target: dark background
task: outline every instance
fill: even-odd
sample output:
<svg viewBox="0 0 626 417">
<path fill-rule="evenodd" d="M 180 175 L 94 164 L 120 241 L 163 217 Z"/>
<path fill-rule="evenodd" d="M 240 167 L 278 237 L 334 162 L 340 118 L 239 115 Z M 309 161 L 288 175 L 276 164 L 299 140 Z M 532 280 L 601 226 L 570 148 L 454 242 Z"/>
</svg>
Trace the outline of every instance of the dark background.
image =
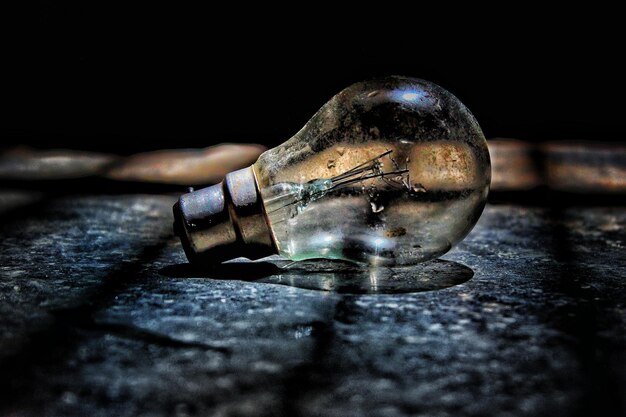
<svg viewBox="0 0 626 417">
<path fill-rule="evenodd" d="M 531 141 L 560 140 L 622 141 L 625 135 L 623 98 L 624 94 L 621 31 L 610 10 L 558 11 L 551 15 L 540 9 L 515 10 L 503 15 L 492 9 L 488 18 L 477 19 L 469 11 L 447 10 L 417 13 L 403 10 L 359 10 L 359 15 L 342 16 L 331 8 L 305 6 L 282 19 L 276 11 L 237 5 L 229 13 L 174 4 L 163 5 L 41 1 L 8 17 L 12 24 L 4 39 L 5 85 L 0 133 L 5 145 L 26 144 L 39 147 L 66 147 L 124 153 L 171 147 L 200 147 L 220 142 L 260 142 L 272 147 L 293 135 L 325 101 L 348 84 L 367 78 L 392 74 L 412 76 L 431 80 L 457 95 L 474 113 L 488 137 L 512 137 Z"/>
</svg>

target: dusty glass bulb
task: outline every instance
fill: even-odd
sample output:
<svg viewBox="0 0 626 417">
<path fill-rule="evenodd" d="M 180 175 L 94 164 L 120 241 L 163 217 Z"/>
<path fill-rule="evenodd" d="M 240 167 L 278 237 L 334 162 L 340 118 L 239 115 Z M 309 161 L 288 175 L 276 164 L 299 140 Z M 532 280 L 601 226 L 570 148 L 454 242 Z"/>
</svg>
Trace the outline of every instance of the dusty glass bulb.
<svg viewBox="0 0 626 417">
<path fill-rule="evenodd" d="M 471 230 L 484 208 L 490 184 L 490 160 L 484 136 L 472 114 L 456 97 L 440 87 L 424 80 L 401 77 L 389 77 L 355 84 L 345 89 L 326 103 L 296 135 L 281 145 L 262 154 L 252 167 L 229 174 L 223 183 L 182 196 L 175 208 L 177 229 L 190 260 L 217 261 L 240 256 L 255 258 L 277 253 L 293 260 L 329 258 L 379 265 L 407 265 L 429 260 L 445 253 Z"/>
</svg>

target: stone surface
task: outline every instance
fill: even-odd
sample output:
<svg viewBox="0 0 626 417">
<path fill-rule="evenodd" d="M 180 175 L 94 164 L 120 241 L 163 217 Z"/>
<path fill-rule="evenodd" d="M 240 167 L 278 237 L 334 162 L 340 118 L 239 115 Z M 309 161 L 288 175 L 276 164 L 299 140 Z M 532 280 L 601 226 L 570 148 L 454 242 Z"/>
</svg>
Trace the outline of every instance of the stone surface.
<svg viewBox="0 0 626 417">
<path fill-rule="evenodd" d="M 0 244 L 0 363 L 1 387 L 0 415 L 53 416 L 177 416 L 200 415 L 233 416 L 459 416 L 535 416 L 622 415 L 626 409 L 626 287 L 624 258 L 626 210 L 620 207 L 548 208 L 490 205 L 470 236 L 440 262 L 407 270 L 364 271 L 346 264 L 314 263 L 293 264 L 275 259 L 254 263 L 237 261 L 212 271 L 198 271 L 187 266 L 180 246 L 170 231 L 172 196 L 72 196 L 34 202 L 6 213 Z"/>
</svg>

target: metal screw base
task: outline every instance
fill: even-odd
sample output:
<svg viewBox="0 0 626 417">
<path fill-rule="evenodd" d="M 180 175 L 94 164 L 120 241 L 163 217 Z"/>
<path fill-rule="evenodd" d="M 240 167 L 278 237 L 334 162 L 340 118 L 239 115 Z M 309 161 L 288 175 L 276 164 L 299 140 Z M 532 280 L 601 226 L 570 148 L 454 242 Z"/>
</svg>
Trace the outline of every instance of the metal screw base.
<svg viewBox="0 0 626 417">
<path fill-rule="evenodd" d="M 174 231 L 180 237 L 189 262 L 211 264 L 239 257 L 256 259 L 278 253 L 267 220 L 252 166 L 227 174 L 222 183 L 182 195 L 173 208 L 175 220 Z"/>
</svg>

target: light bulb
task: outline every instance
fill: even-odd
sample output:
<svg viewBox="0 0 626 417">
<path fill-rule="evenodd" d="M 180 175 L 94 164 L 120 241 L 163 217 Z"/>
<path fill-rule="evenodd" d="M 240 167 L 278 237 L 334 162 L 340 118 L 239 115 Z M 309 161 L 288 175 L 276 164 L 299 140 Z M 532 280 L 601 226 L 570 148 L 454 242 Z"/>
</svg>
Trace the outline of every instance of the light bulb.
<svg viewBox="0 0 626 417">
<path fill-rule="evenodd" d="M 424 80 L 402 77 L 389 77 L 355 84 L 343 90 L 323 106 L 301 130 L 283 144 L 262 154 L 253 166 L 228 174 L 222 183 L 183 195 L 175 206 L 175 227 L 190 261 L 215 262 L 242 256 L 254 259 L 277 253 L 295 261 L 316 258 L 339 259 L 373 265 L 409 265 L 435 258 L 445 253 L 468 233 L 476 223 L 486 203 L 491 174 L 489 154 L 484 136 L 474 117 L 458 99 L 442 88 Z"/>
</svg>

